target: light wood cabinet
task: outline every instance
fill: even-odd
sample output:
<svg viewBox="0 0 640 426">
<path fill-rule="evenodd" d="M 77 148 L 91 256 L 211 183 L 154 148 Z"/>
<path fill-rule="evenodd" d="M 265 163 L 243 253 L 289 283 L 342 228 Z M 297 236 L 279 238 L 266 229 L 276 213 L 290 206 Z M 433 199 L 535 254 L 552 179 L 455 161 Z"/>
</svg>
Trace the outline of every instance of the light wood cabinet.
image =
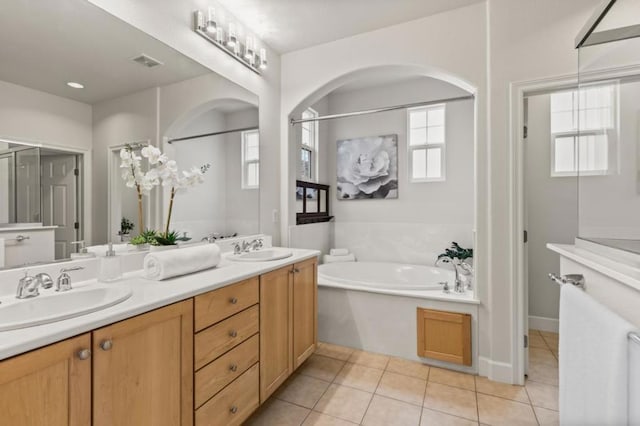
<svg viewBox="0 0 640 426">
<path fill-rule="evenodd" d="M 431 358 L 463 365 L 471 365 L 471 315 L 462 313 L 450 312 L 419 308 L 417 308 L 417 338 L 418 356 Z"/>
<path fill-rule="evenodd" d="M 192 299 L 165 307 L 100 329 L 93 332 L 93 426 L 125 425 L 182 426 L 193 424 L 193 306 Z"/>
<path fill-rule="evenodd" d="M 317 260 L 314 258 L 294 265 L 293 300 L 293 367 L 295 371 L 315 350 L 317 342 Z"/>
<path fill-rule="evenodd" d="M 314 352 L 317 341 L 317 283 L 316 278 L 317 262 L 315 258 L 263 274 L 260 279 L 260 399 L 263 403 L 289 376 L 297 368 Z"/>
<path fill-rule="evenodd" d="M 8 425 L 33 426 L 47 425 L 54 426 L 83 426 L 91 424 L 91 360 L 89 351 L 91 347 L 91 335 L 87 333 L 34 351 L 5 360 L 0 362 L 0 423 Z M 80 354 L 84 350 L 88 352 Z"/>
</svg>

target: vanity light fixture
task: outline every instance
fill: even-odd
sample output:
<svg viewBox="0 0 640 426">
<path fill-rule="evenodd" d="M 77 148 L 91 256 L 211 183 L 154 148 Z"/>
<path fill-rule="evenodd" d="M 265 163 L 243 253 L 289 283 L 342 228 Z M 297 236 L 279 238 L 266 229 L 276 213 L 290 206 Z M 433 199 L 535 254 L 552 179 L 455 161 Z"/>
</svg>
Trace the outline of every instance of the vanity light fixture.
<svg viewBox="0 0 640 426">
<path fill-rule="evenodd" d="M 224 10 L 221 11 L 210 7 L 206 13 L 198 10 L 194 12 L 194 31 L 199 35 L 225 52 L 257 74 L 261 74 L 261 70 L 267 69 L 267 56 L 265 48 L 259 48 L 256 38 L 250 34 L 244 37 L 243 32 L 239 25 L 233 21 L 224 26 Z M 245 40 L 244 45 L 240 40 Z"/>
<path fill-rule="evenodd" d="M 67 82 L 66 84 L 70 87 L 71 87 L 75 89 L 83 89 L 84 87 L 84 85 L 80 83 L 74 82 Z"/>
</svg>

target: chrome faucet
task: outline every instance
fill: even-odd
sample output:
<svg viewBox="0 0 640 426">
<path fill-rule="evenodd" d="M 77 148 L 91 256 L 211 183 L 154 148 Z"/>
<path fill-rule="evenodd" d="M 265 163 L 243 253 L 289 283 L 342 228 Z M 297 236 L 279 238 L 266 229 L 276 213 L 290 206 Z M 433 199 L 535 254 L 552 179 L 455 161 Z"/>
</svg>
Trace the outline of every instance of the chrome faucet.
<svg viewBox="0 0 640 426">
<path fill-rule="evenodd" d="M 255 250 L 253 251 L 263 248 L 264 240 L 261 238 L 253 240 L 250 244 L 249 242 L 250 249 Z"/>
<path fill-rule="evenodd" d="M 39 295 L 39 288 L 48 289 L 53 286 L 53 281 L 49 274 L 44 273 L 40 273 L 33 277 L 29 276 L 26 270 L 24 277 L 20 279 L 16 292 L 16 299 L 23 299 L 35 297 Z"/>
<path fill-rule="evenodd" d="M 455 273 L 455 278 L 454 293 L 465 293 L 465 288 L 463 283 L 460 278 L 460 274 L 458 268 L 462 262 L 457 258 L 453 257 L 453 258 L 446 256 L 442 256 L 437 259 L 434 266 L 438 266 L 442 263 L 446 263 L 452 265 Z"/>
<path fill-rule="evenodd" d="M 84 267 L 78 266 L 79 267 L 65 268 L 60 270 L 61 275 L 57 278 L 56 285 L 56 292 L 61 292 L 68 291 L 72 289 L 71 278 L 68 272 L 70 272 L 84 269 Z"/>
<path fill-rule="evenodd" d="M 234 242 L 232 245 L 234 249 L 234 254 L 239 254 L 251 251 L 251 250 L 255 251 L 263 248 L 264 242 L 265 241 L 261 238 L 247 242 L 245 239 L 241 242 Z"/>
</svg>

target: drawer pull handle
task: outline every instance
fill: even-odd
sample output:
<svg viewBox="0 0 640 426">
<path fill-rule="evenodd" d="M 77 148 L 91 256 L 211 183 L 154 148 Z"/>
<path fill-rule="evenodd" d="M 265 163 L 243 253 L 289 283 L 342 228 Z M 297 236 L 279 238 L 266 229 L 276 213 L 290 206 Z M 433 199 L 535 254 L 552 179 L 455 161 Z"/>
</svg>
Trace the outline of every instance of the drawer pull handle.
<svg viewBox="0 0 640 426">
<path fill-rule="evenodd" d="M 229 336 L 233 338 L 237 337 L 238 333 L 236 332 L 238 331 L 232 330 L 229 332 Z"/>
<path fill-rule="evenodd" d="M 112 348 L 113 344 L 112 340 L 110 340 L 109 339 L 101 342 L 99 346 L 100 346 L 101 349 L 105 351 L 109 351 Z"/>
<path fill-rule="evenodd" d="M 231 364 L 233 365 L 230 365 L 229 370 L 233 372 L 236 372 L 238 368 L 239 367 L 235 364 Z"/>
<path fill-rule="evenodd" d="M 77 352 L 77 357 L 81 360 L 86 360 L 90 358 L 91 354 L 91 350 L 89 349 L 84 349 Z"/>
<path fill-rule="evenodd" d="M 233 298 L 230 298 L 229 302 L 232 304 L 237 304 L 238 300 L 236 297 L 231 297 Z"/>
<path fill-rule="evenodd" d="M 230 412 L 233 414 L 237 413 L 238 409 L 238 407 L 237 406 L 233 406 L 230 408 Z"/>
</svg>

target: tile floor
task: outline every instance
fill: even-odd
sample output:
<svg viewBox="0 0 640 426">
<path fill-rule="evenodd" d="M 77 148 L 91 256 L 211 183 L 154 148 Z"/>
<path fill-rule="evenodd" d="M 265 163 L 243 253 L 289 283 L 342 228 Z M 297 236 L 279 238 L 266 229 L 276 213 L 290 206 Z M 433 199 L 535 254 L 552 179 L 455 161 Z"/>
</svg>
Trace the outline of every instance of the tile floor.
<svg viewBox="0 0 640 426">
<path fill-rule="evenodd" d="M 244 424 L 267 426 L 335 426 L 364 425 L 368 426 L 491 425 L 558 425 L 558 334 L 529 330 L 530 354 L 529 376 L 525 386 L 514 386 L 490 381 L 484 378 L 437 368 L 405 360 L 328 344 L 320 343 L 316 353 Z"/>
</svg>

